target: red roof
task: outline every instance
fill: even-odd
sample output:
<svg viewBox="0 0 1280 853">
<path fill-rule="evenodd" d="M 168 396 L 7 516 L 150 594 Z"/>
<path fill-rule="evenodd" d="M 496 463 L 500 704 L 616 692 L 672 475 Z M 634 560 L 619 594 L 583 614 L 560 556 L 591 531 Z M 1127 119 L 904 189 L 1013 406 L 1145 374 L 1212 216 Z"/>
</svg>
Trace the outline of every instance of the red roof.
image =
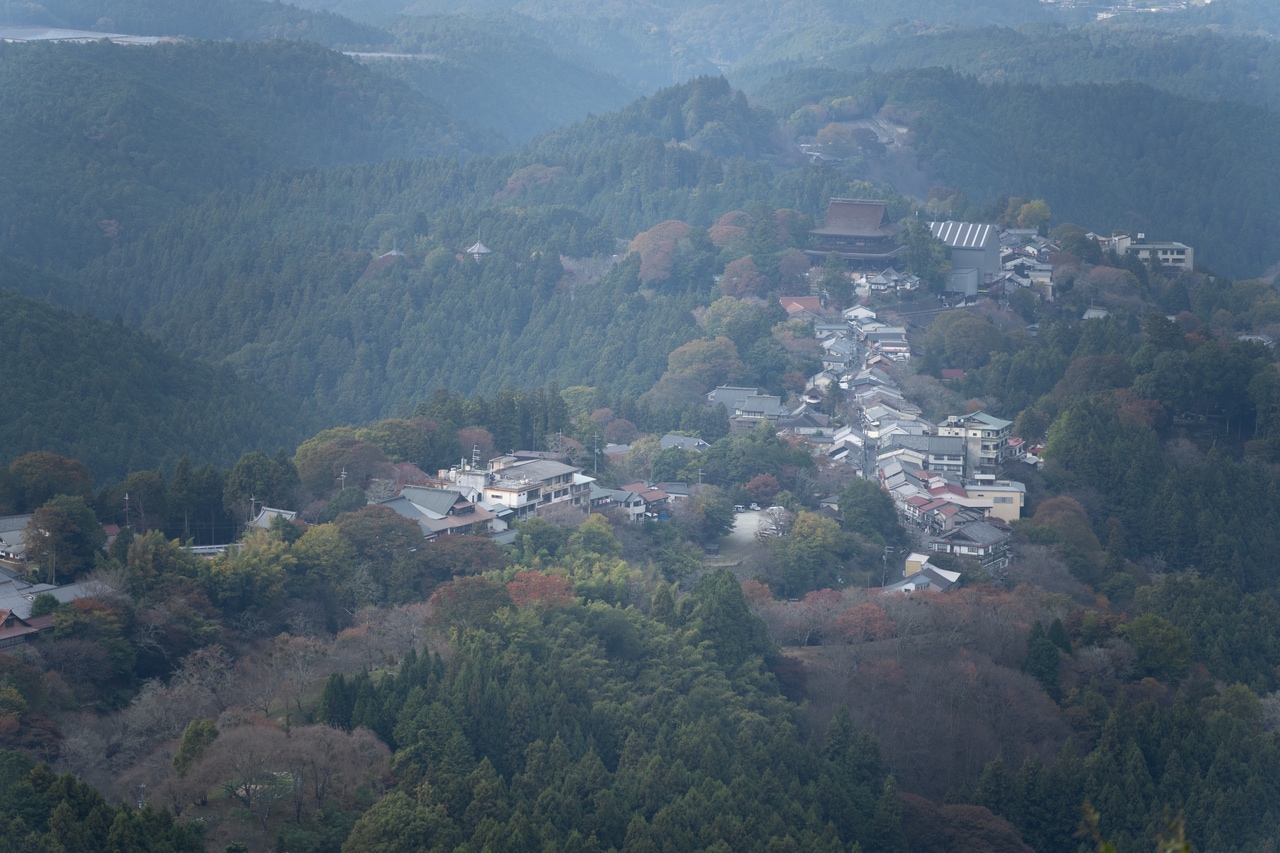
<svg viewBox="0 0 1280 853">
<path fill-rule="evenodd" d="M 620 490 L 634 493 L 642 497 L 647 504 L 657 502 L 668 499 L 669 495 L 660 489 L 651 487 L 640 481 L 633 483 L 620 486 Z"/>
<path fill-rule="evenodd" d="M 804 297 L 790 296 L 780 297 L 779 302 L 789 315 L 806 310 L 818 315 L 822 310 L 822 306 L 820 297 L 812 296 Z"/>
<path fill-rule="evenodd" d="M 951 495 L 968 498 L 967 491 L 963 488 L 952 483 L 944 483 L 943 485 L 927 489 L 931 495 L 937 497 L 943 495 Z"/>
</svg>

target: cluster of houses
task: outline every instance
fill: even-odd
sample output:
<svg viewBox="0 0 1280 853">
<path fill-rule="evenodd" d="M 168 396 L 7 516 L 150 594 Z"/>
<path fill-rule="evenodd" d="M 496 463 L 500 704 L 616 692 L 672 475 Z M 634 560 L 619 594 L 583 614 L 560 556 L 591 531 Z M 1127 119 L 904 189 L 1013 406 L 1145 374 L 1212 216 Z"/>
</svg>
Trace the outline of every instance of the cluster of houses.
<svg viewBox="0 0 1280 853">
<path fill-rule="evenodd" d="M 990 572 L 1009 564 L 1009 523 L 1019 518 L 1026 503 L 1023 483 L 999 477 L 1008 462 L 1029 459 L 1022 440 L 1012 435 L 1012 422 L 981 412 L 953 415 L 938 423 L 927 422 L 919 407 L 907 400 L 893 378 L 891 367 L 911 358 L 906 328 L 881 321 L 875 312 L 862 305 L 853 306 L 837 320 L 813 297 L 783 297 L 781 302 L 791 318 L 810 322 L 821 346 L 824 370 L 809 379 L 799 406 L 788 408 L 781 399 L 754 388 L 723 386 L 707 393 L 707 405 L 725 404 L 734 428 L 747 428 L 765 420 L 773 422 L 779 434 L 799 436 L 829 463 L 851 465 L 859 476 L 876 480 L 890 495 L 904 523 L 919 534 L 928 553 L 947 553 L 975 562 Z M 929 564 L 926 556 L 914 554 L 906 560 L 905 578 L 891 589 L 947 589 L 960 579 Z M 815 408 L 838 387 L 850 412 L 846 423 L 838 426 Z M 1052 245 L 1033 234 L 1015 235 L 1017 248 L 1003 254 L 1030 261 L 1035 252 L 1053 250 Z M 986 254 L 994 228 L 943 231 L 952 242 L 978 244 Z M 1039 275 L 1039 270 L 1029 268 L 1014 274 Z M 1003 253 L 992 253 L 997 262 Z"/>
<path fill-rule="evenodd" d="M 999 472 L 1020 453 L 1020 441 L 1011 436 L 1012 423 L 981 412 L 950 416 L 936 426 L 911 411 L 892 411 L 882 401 L 865 410 L 860 450 L 862 469 L 887 491 L 906 526 L 918 532 L 929 552 L 949 554 L 976 562 L 990 573 L 1009 564 L 1010 523 L 1020 518 L 1026 502 L 1026 489 L 1022 482 L 997 477 Z M 908 558 L 904 583 L 920 570 Z"/>
<path fill-rule="evenodd" d="M 31 636 L 52 627 L 52 616 L 30 617 L 37 596 L 47 593 L 63 604 L 99 591 L 97 584 L 91 591 L 89 585 L 77 583 L 58 585 L 33 581 L 27 571 L 27 537 L 32 514 L 0 517 L 0 649 L 24 642 Z M 107 525 L 103 527 L 109 538 L 120 531 L 115 525 Z"/>
<path fill-rule="evenodd" d="M 911 358 L 905 328 L 880 321 L 875 312 L 861 305 L 846 310 L 840 320 L 833 320 L 820 306 L 798 297 L 783 297 L 782 302 L 791 317 L 811 323 L 823 350 L 824 371 L 810 378 L 799 408 L 787 409 L 780 399 L 753 388 L 721 387 L 707 394 L 708 405 L 725 402 L 732 420 L 746 427 L 766 418 L 775 422 L 779 433 L 800 436 L 828 463 L 850 465 L 859 476 L 875 480 L 890 495 L 905 525 L 916 531 L 928 554 L 949 553 L 993 572 L 1009 564 L 1010 523 L 1021 517 L 1026 497 L 1024 484 L 1000 476 L 1009 462 L 1031 459 L 1021 439 L 1012 435 L 1013 423 L 980 411 L 950 416 L 938 424 L 926 421 L 920 408 L 907 400 L 893 378 L 891 366 Z M 896 591 L 945 590 L 959 583 L 959 573 L 945 571 L 929 563 L 927 553 L 908 556 L 903 579 L 887 588 Z M 818 429 L 796 429 L 792 423 L 797 417 L 818 414 L 811 409 L 838 387 L 850 412 L 846 423 L 835 427 L 827 417 Z M 1053 247 L 1033 235 L 1018 235 L 1017 258 Z M 946 234 L 955 241 L 982 241 L 993 232 L 984 231 L 977 237 L 959 232 Z"/>
<path fill-rule="evenodd" d="M 440 471 L 433 477 L 420 472 L 398 487 L 398 494 L 376 502 L 419 524 L 427 542 L 446 535 L 469 534 L 492 535 L 495 540 L 508 545 L 516 539 L 511 524 L 558 507 L 581 513 L 615 511 L 628 521 L 665 517 L 672 504 L 691 496 L 687 483 L 628 483 L 616 489 L 604 488 L 582 468 L 570 464 L 568 455 L 542 451 L 517 451 L 491 459 L 483 467 L 478 460 Z M 691 445 L 696 450 L 710 446 L 699 439 L 673 435 L 664 437 L 662 447 Z"/>
<path fill-rule="evenodd" d="M 491 459 L 482 466 L 478 459 L 429 475 L 406 463 L 399 465 L 397 493 L 376 502 L 417 523 L 427 541 L 455 534 L 495 534 L 501 541 L 512 539 L 511 524 L 525 519 L 548 507 L 563 506 L 586 509 L 595 480 L 578 467 L 570 464 L 567 455 L 540 451 L 518 451 Z"/>
<path fill-rule="evenodd" d="M 875 312 L 859 304 L 838 315 L 828 311 L 821 296 L 788 296 L 780 301 L 789 318 L 809 323 L 820 346 L 823 370 L 809 379 L 796 404 L 753 387 L 720 386 L 706 394 L 707 407 L 725 406 L 732 430 L 743 431 L 768 421 L 779 433 L 803 439 L 826 463 L 852 466 L 858 476 L 876 480 L 891 497 L 904 523 L 918 532 L 928 552 L 955 555 L 991 571 L 1009 564 L 1009 524 L 1020 517 L 1026 501 L 1023 483 L 998 477 L 1012 460 L 1038 461 L 1011 432 L 1012 422 L 981 412 L 953 415 L 934 425 L 898 389 L 890 369 L 912 357 L 905 327 L 881 321 Z M 673 504 L 690 496 L 688 484 L 634 482 L 615 489 L 602 487 L 564 454 L 551 452 L 518 451 L 482 462 L 477 458 L 431 476 L 408 463 L 398 464 L 390 496 L 374 501 L 419 524 L 425 540 L 456 534 L 481 533 L 514 542 L 513 523 L 555 507 L 614 512 L 630 521 L 665 517 Z M 957 296 L 996 295 L 1013 287 L 1034 288 L 1046 301 L 1053 298 L 1052 268 L 1047 259 L 1060 247 L 1034 231 L 947 221 L 929 223 L 932 234 L 948 246 L 953 270 L 948 290 Z M 816 247 L 806 252 L 820 262 L 834 252 L 847 263 L 860 294 L 869 295 L 918 289 L 919 279 L 898 272 L 893 265 L 902 252 L 901 226 L 890 219 L 884 202 L 832 198 L 823 226 L 812 231 Z M 0 648 L 46 628 L 45 620 L 28 618 L 35 596 L 48 591 L 63 602 L 87 594 L 77 583 L 58 587 L 22 579 L 28 515 L 0 518 Z M 1180 243 L 1157 243 L 1138 237 L 1088 235 L 1104 248 L 1177 269 L 1192 269 L 1193 249 Z M 933 566 L 925 553 L 908 555 L 903 578 L 886 590 L 946 590 L 958 584 L 962 575 Z M 848 422 L 837 426 L 822 404 L 837 388 L 849 410 Z M 659 445 L 701 452 L 709 447 L 704 440 L 668 434 Z M 265 528 L 278 516 L 292 522 L 297 513 L 264 506 L 250 525 Z M 605 457 L 624 458 L 626 445 L 604 447 Z M 467 250 L 478 261 L 489 250 L 479 243 Z M 197 549 L 211 557 L 228 546 Z"/>
<path fill-rule="evenodd" d="M 1044 301 L 1054 301 L 1051 255 L 1061 250 L 1058 244 L 1033 229 L 1004 228 L 991 224 L 940 221 L 929 223 L 932 235 L 947 245 L 952 265 L 952 273 L 946 291 L 954 297 L 969 300 L 982 295 L 997 299 L 1006 298 L 1019 288 L 1028 289 Z"/>
<path fill-rule="evenodd" d="M 930 233 L 947 246 L 953 271 L 946 290 L 953 298 L 972 299 L 984 294 L 993 298 L 1006 297 L 1018 288 L 1030 289 L 1046 302 L 1054 299 L 1052 268 L 1048 260 L 1061 247 L 1034 229 L 1006 228 L 990 223 L 947 221 L 929 222 Z M 891 220 L 884 202 L 874 200 L 831 198 L 823 225 L 810 231 L 815 246 L 806 253 L 819 262 L 834 253 L 848 264 L 856 290 L 863 295 L 905 295 L 920 288 L 919 278 L 899 272 L 894 266 L 905 249 L 901 225 Z M 1192 270 L 1194 263 L 1194 249 L 1182 243 L 1149 241 L 1145 234 L 1106 236 L 1091 233 L 1086 236 L 1097 242 L 1102 250 L 1132 255 L 1147 264 L 1153 260 L 1172 270 Z"/>
</svg>

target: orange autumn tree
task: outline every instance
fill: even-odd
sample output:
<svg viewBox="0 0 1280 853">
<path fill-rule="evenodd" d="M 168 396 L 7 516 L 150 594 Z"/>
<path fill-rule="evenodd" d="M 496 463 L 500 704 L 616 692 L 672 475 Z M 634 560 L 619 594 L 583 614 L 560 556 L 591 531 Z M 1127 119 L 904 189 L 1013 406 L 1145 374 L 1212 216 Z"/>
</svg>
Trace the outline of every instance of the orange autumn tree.
<svg viewBox="0 0 1280 853">
<path fill-rule="evenodd" d="M 639 276 L 642 282 L 662 281 L 671 276 L 678 243 L 691 229 L 690 225 L 678 220 L 667 220 L 637 235 L 630 244 L 630 251 L 640 254 L 641 262 Z"/>
<path fill-rule="evenodd" d="M 744 256 L 726 265 L 720 284 L 721 293 L 726 296 L 740 297 L 757 295 L 768 290 L 769 282 L 759 271 L 753 259 L 749 256 Z"/>
<path fill-rule="evenodd" d="M 896 625 L 883 608 L 873 602 L 863 602 L 836 618 L 835 623 L 838 630 L 849 642 L 861 642 L 891 639 L 896 631 Z"/>
<path fill-rule="evenodd" d="M 574 587 L 568 579 L 560 575 L 531 572 L 516 573 L 515 579 L 507 584 L 507 588 L 513 602 L 519 608 L 532 608 L 541 613 L 553 608 L 567 606 L 575 601 Z"/>
</svg>

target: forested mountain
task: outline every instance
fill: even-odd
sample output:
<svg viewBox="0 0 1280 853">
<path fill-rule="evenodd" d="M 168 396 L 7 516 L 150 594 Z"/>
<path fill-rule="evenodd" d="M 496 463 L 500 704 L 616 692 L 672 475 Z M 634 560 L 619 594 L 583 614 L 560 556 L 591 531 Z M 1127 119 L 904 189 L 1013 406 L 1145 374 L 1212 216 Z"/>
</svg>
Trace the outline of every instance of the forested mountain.
<svg viewBox="0 0 1280 853">
<path fill-rule="evenodd" d="M 1211 32 L 1166 32 L 1135 25 L 1123 26 L 1109 22 L 1082 27 L 1044 24 L 979 28 L 899 24 L 873 30 L 854 28 L 822 28 L 791 33 L 758 51 L 728 74 L 733 82 L 753 93 L 790 69 L 806 67 L 882 72 L 906 68 L 946 67 L 986 83 L 1026 82 L 1042 85 L 1128 81 L 1144 83 L 1162 91 L 1205 101 L 1233 100 L 1280 107 L 1280 46 L 1272 37 L 1227 37 Z"/>
<path fill-rule="evenodd" d="M 217 188 L 243 186 L 274 169 L 436 154 L 464 155 L 476 140 L 454 123 L 440 106 L 334 52 L 307 43 L 281 41 L 256 44 L 167 44 L 141 50 L 105 43 L 78 45 L 38 43 L 0 44 L 0 249 L 19 257 L 65 269 L 78 266 L 118 242 L 125 242 Z"/>
<path fill-rule="evenodd" d="M 1280 152 L 1268 142 L 1280 131 L 1280 113 L 1244 103 L 1197 101 L 1129 83 L 1039 87 L 1027 84 L 983 83 L 950 71 L 927 69 L 868 77 L 863 73 L 815 69 L 795 72 L 772 83 L 763 100 L 784 114 L 814 103 L 824 115 L 838 98 L 866 114 L 868 110 L 890 115 L 911 129 L 901 143 L 934 185 L 945 185 L 981 202 L 1006 193 L 1054 199 L 1054 220 L 1082 223 L 1101 234 L 1115 228 L 1195 245 L 1198 261 L 1217 271 L 1238 276 L 1259 275 L 1280 257 L 1280 247 L 1261 214 L 1270 195 L 1280 189 Z"/>
<path fill-rule="evenodd" d="M 117 239 L 118 246 L 80 275 L 74 291 L 52 294 L 61 305 L 122 318 L 184 353 L 229 364 L 295 397 L 311 400 L 333 422 L 402 413 L 441 385 L 471 393 L 558 383 L 598 385 L 638 397 L 665 372 L 667 354 L 695 334 L 692 310 L 716 299 L 710 276 L 735 258 L 696 230 L 686 237 L 671 278 L 655 288 L 629 264 L 596 263 L 567 275 L 560 258 L 613 255 L 615 238 L 639 234 L 668 219 L 707 229 L 727 210 L 792 209 L 798 216 L 819 217 L 831 196 L 884 194 L 828 167 L 793 168 L 784 138 L 769 114 L 754 109 L 722 79 L 707 78 L 657 93 L 619 111 L 546 134 L 513 156 L 384 164 L 268 177 L 246 192 L 224 189 L 134 240 Z M 1259 270 L 1274 258 L 1274 245 L 1242 199 L 1261 199 L 1279 179 L 1274 150 L 1250 145 L 1267 137 L 1272 114 L 1241 105 L 1156 100 L 1141 87 L 1051 88 L 985 86 L 952 73 L 908 72 L 848 84 L 830 73 L 822 83 L 827 99 L 849 91 L 908 117 L 916 150 L 932 177 L 980 200 L 1016 191 L 1053 198 L 1057 215 L 1097 227 L 1136 227 L 1197 245 L 1198 257 L 1221 271 Z M 1234 160 L 1215 157 L 1224 142 L 1197 123 L 1201 117 L 1262 130 L 1226 141 L 1240 152 Z M 478 263 L 460 253 L 479 239 L 496 251 Z M 1134 128 L 1163 125 L 1169 133 L 1134 138 Z M 1094 115 L 1090 134 L 1065 116 Z M 1149 115 L 1148 125 L 1121 122 L 1123 115 Z M 1076 140 L 1070 151 L 1055 147 L 1060 139 Z"/>
<path fill-rule="evenodd" d="M 973 25 L 1010 25 L 1052 17 L 1038 0 L 997 0 L 929 2 L 877 0 L 855 3 L 758 0 L 732 4 L 695 0 L 648 3 L 623 2 L 603 5 L 586 2 L 559 3 L 540 0 L 412 0 L 304 0 L 303 6 L 331 11 L 384 26 L 406 15 L 491 15 L 496 11 L 513 12 L 542 23 L 563 40 L 594 59 L 598 67 L 649 90 L 739 62 L 771 39 L 798 29 L 842 26 L 872 27 L 903 19 Z"/>
<path fill-rule="evenodd" d="M 115 324 L 71 314 L 20 296 L 8 289 L 18 287 L 31 292 L 56 290 L 60 284 L 0 255 L 0 349 L 0 368 L 6 377 L 5 405 L 0 413 L 0 462 L 6 463 L 28 451 L 48 450 L 83 461 L 102 482 L 122 477 L 129 471 L 172 466 L 183 455 L 228 466 L 248 448 L 268 450 L 294 446 L 310 425 L 306 414 L 289 400 L 242 379 L 226 366 L 216 368 L 171 355 L 153 340 Z"/>
<path fill-rule="evenodd" d="M 391 38 L 385 31 L 326 12 L 302 9 L 295 5 L 259 0 L 219 0 L 197 3 L 173 3 L 162 0 L 45 0 L 39 3 L 0 0 L 0 20 L 12 26 L 42 26 L 138 35 L 167 36 L 217 40 L 243 40 L 296 39 L 312 41 L 334 47 L 370 47 L 387 44 Z"/>
<path fill-rule="evenodd" d="M 474 35 L 464 41 L 440 45 L 442 58 L 468 63 L 480 58 L 468 55 L 477 47 L 481 56 L 496 48 L 506 55 L 496 57 L 492 66 L 481 73 L 491 75 L 511 70 L 511 79 L 497 81 L 504 87 L 521 82 L 515 76 L 521 68 L 530 69 L 530 39 L 534 51 L 550 53 L 554 58 L 550 67 L 535 70 L 540 78 L 566 61 L 581 69 L 587 83 L 598 76 L 618 80 L 629 89 L 634 97 L 702 75 L 719 73 L 716 65 L 642 21 L 598 17 L 593 15 L 545 18 L 499 9 L 451 12 L 444 10 L 428 15 L 415 8 L 410 16 L 386 22 L 402 49 L 412 50 L 439 27 L 454 30 L 464 27 Z M 491 94 L 485 89 L 472 86 L 481 99 Z M 554 82 L 558 86 L 585 82 L 564 79 Z"/>
<path fill-rule="evenodd" d="M 451 111 L 458 118 L 500 132 L 514 143 L 523 143 L 535 135 L 576 121 L 591 113 L 608 113 L 645 93 L 615 75 L 597 70 L 589 57 L 560 39 L 542 23 L 513 15 L 478 18 L 456 16 L 402 19 L 395 27 L 396 49 L 428 58 L 379 62 L 374 70 L 402 80 Z"/>
<path fill-rule="evenodd" d="M 1274 45 L 1236 36 L 1266 17 L 1263 0 L 1170 13 L 1164 25 L 982 27 L 1047 19 L 1054 10 L 1036 0 L 590 3 L 309 0 L 390 27 L 393 38 L 280 5 L 129 6 L 148 26 L 183 20 L 238 39 L 314 30 L 417 57 L 363 66 L 311 44 L 0 45 L 0 364 L 0 508 L 30 514 L 31 575 L 89 581 L 84 599 L 23 601 L 47 630 L 0 654 L 0 850 L 414 852 L 1059 851 L 1254 853 L 1280 838 L 1280 374 L 1270 340 L 1280 339 L 1280 294 L 1255 276 L 1280 256 L 1265 205 L 1280 189 Z M 915 220 L 938 210 L 989 221 L 1041 203 L 1054 242 L 1052 302 L 1014 285 L 998 300 L 903 315 L 916 359 L 879 372 L 931 421 L 975 408 L 1014 421 L 1018 437 L 1047 445 L 1035 468 L 1013 459 L 1001 473 L 1025 485 L 1026 515 L 1011 522 L 1008 566 L 933 554 L 958 587 L 893 596 L 878 588 L 907 551 L 929 547 L 877 483 L 771 424 L 731 431 L 728 409 L 705 407 L 707 389 L 737 383 L 819 408 L 825 431 L 861 421 L 837 386 L 811 393 L 823 362 L 817 327 L 788 316 L 780 298 L 824 290 L 831 317 L 854 297 L 841 263 L 810 270 L 811 231 L 833 196 L 880 199 L 907 231 L 906 271 L 945 281 L 945 252 Z M 579 512 L 570 497 L 514 524 L 509 546 L 468 534 L 423 541 L 424 526 L 377 501 L 465 457 L 553 447 L 604 485 L 687 481 L 691 494 L 629 522 L 621 511 Z M 1114 228 L 1187 241 L 1213 273 L 1176 271 L 1105 252 L 1085 231 Z M 67 21 L 126 14 L 120 6 L 49 0 Z M 763 81 L 755 102 L 709 71 L 715 62 Z M 762 534 L 745 536 L 734 505 L 768 502 Z M 240 538 L 241 546 L 206 560 L 181 547 Z M 1231 24 L 1202 40 L 1181 29 L 1197 17 Z M 701 451 L 661 446 L 671 429 L 705 440 Z M 285 510 L 262 531 L 245 525 L 264 505 Z M 796 143 L 831 149 L 832 162 L 808 163 Z M 893 177 L 909 177 L 925 201 L 896 193 Z M 723 540 L 734 556 L 708 560 L 704 546 Z M 100 521 L 122 527 L 109 548 Z"/>
<path fill-rule="evenodd" d="M 1188 4 L 1185 8 L 1170 10 L 1171 14 L 1164 14 L 1148 17 L 1142 16 L 1137 19 L 1143 27 L 1186 32 L 1201 32 L 1211 30 L 1235 36 L 1261 35 L 1274 38 L 1280 36 L 1280 22 L 1275 14 L 1274 6 L 1267 0 L 1233 0 L 1227 3 Z M 1135 23 L 1133 18 L 1126 16 L 1116 22 L 1124 25 Z"/>
<path fill-rule="evenodd" d="M 607 258 L 616 251 L 615 235 L 633 235 L 669 218 L 707 229 L 721 212 L 754 204 L 818 214 L 830 195 L 875 192 L 821 168 L 774 179 L 767 168 L 738 159 L 723 167 L 719 158 L 667 140 L 714 141 L 733 152 L 769 147 L 772 125 L 719 80 L 708 79 L 666 91 L 617 115 L 594 119 L 537 141 L 521 156 L 406 162 L 271 176 L 247 192 L 223 191 L 114 251 L 82 274 L 74 293 L 61 294 L 60 305 L 123 318 L 184 353 L 229 363 L 298 397 L 314 400 L 329 419 L 362 419 L 395 412 L 441 387 L 491 393 L 509 384 L 530 389 L 554 378 L 563 384 L 604 384 L 639 396 L 665 371 L 667 354 L 694 334 L 693 309 L 717 298 L 712 279 L 721 249 L 697 230 L 679 245 L 679 261 L 661 282 L 640 281 L 635 264 L 599 260 L 567 277 L 560 256 Z M 495 251 L 478 264 L 460 252 L 479 239 Z"/>
</svg>

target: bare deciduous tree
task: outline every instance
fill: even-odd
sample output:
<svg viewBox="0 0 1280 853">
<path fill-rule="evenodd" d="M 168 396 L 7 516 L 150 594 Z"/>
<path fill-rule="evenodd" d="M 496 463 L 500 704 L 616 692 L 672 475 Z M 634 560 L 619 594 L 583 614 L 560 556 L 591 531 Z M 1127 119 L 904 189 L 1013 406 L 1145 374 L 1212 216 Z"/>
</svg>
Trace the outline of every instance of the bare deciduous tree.
<svg viewBox="0 0 1280 853">
<path fill-rule="evenodd" d="M 276 639 L 270 652 L 265 658 L 265 666 L 275 674 L 276 683 L 286 689 L 298 713 L 303 713 L 303 698 L 308 687 L 319 677 L 322 663 L 326 656 L 326 648 L 321 642 L 307 637 L 296 637 L 281 633 Z"/>
<path fill-rule="evenodd" d="M 231 657 L 223 646 L 215 644 L 200 648 L 183 658 L 171 681 L 172 685 L 188 688 L 192 693 L 206 694 L 213 703 L 221 704 L 229 689 L 234 685 L 235 669 Z M 193 715 L 199 712 L 193 709 Z"/>
</svg>

